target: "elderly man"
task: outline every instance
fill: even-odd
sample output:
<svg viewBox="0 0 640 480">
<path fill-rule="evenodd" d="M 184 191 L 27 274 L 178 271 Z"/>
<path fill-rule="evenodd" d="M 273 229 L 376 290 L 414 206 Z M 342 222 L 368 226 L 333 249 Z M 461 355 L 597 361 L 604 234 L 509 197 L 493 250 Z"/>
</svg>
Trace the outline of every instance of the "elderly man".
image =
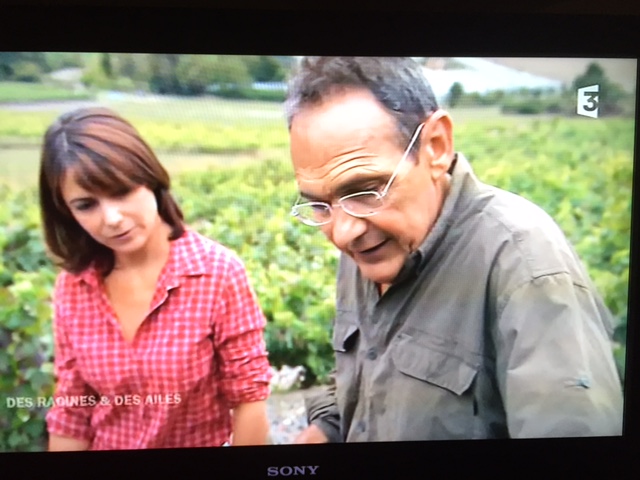
<svg viewBox="0 0 640 480">
<path fill-rule="evenodd" d="M 287 102 L 291 154 L 300 195 L 291 213 L 305 224 L 317 226 L 342 253 L 338 274 L 333 344 L 336 355 L 335 385 L 307 401 L 309 427 L 296 439 L 300 443 L 620 435 L 622 430 L 622 392 L 611 349 L 611 317 L 576 254 L 554 221 L 543 210 L 522 198 L 479 182 L 463 155 L 454 151 L 452 120 L 440 109 L 420 66 L 408 58 L 304 58 L 290 85 Z"/>
</svg>

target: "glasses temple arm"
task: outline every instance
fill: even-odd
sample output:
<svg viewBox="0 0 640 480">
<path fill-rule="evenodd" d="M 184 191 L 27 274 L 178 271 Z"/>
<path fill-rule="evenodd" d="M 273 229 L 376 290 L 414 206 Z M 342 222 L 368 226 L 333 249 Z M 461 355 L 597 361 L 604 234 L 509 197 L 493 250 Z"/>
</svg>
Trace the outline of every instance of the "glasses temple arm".
<svg viewBox="0 0 640 480">
<path fill-rule="evenodd" d="M 393 181 L 399 172 L 400 171 L 400 167 L 409 154 L 423 127 L 425 123 L 421 123 L 417 128 L 413 135 L 410 142 L 401 159 L 398 163 L 392 175 L 387 184 L 381 193 L 382 197 L 386 196 L 391 185 Z"/>
</svg>

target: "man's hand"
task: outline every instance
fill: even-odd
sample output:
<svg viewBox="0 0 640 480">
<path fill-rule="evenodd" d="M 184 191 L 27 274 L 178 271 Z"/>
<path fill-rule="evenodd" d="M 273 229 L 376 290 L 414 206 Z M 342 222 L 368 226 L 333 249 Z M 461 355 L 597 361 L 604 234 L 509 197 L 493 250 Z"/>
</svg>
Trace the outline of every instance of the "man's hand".
<svg viewBox="0 0 640 480">
<path fill-rule="evenodd" d="M 304 430 L 298 435 L 294 441 L 294 443 L 299 444 L 313 444 L 328 443 L 328 439 L 321 429 L 313 424 Z"/>
</svg>

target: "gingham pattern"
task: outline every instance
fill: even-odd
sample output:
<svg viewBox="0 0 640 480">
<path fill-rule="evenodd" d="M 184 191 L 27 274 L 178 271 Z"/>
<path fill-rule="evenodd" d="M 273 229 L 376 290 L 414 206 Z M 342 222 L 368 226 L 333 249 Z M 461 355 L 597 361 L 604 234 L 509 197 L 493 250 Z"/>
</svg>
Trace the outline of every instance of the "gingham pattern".
<svg viewBox="0 0 640 480">
<path fill-rule="evenodd" d="M 57 378 L 56 403 L 47 414 L 48 431 L 53 434 L 91 440 L 91 450 L 218 446 L 229 440 L 231 429 L 230 409 L 239 403 L 262 400 L 268 396 L 270 372 L 263 336 L 265 321 L 240 259 L 226 248 L 189 230 L 181 238 L 173 242 L 169 261 L 160 276 L 150 311 L 130 344 L 124 340 L 118 322 L 97 274 L 92 268 L 76 276 L 63 271 L 58 277 L 54 292 L 55 369 Z M 58 406 L 92 394 L 98 403 L 94 406 Z M 149 404 L 147 395 L 161 395 L 162 404 L 156 396 Z M 129 405 L 117 405 L 128 394 Z"/>
</svg>

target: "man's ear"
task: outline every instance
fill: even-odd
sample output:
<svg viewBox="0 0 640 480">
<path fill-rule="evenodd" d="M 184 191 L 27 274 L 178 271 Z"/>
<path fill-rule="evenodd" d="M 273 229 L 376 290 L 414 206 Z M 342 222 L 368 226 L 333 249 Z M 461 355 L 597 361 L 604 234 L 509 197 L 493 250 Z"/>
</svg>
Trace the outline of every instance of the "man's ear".
<svg viewBox="0 0 640 480">
<path fill-rule="evenodd" d="M 432 174 L 432 178 L 436 179 L 445 174 L 449 169 L 454 156 L 453 133 L 453 123 L 448 113 L 443 110 L 437 110 L 426 120 L 420 136 L 420 150 L 421 154 L 419 158 L 428 162 Z"/>
</svg>

